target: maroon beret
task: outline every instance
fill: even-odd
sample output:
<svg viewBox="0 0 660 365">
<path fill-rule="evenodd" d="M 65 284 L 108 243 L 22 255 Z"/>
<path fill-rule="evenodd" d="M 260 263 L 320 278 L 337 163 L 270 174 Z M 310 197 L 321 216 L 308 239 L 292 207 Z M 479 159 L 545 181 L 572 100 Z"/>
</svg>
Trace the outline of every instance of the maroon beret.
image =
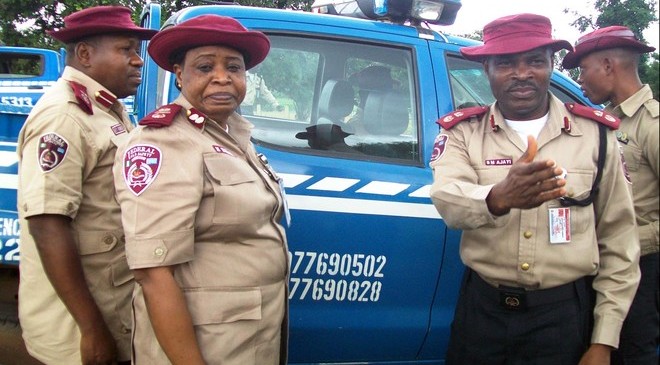
<svg viewBox="0 0 660 365">
<path fill-rule="evenodd" d="M 647 45 L 639 41 L 631 30 L 624 26 L 609 26 L 591 32 L 580 37 L 576 43 L 574 52 L 569 52 L 564 58 L 562 62 L 563 68 L 570 69 L 578 67 L 581 59 L 582 58 L 592 52 L 602 50 L 614 48 L 627 48 L 640 53 L 654 52 L 655 48 Z"/>
<path fill-rule="evenodd" d="M 64 17 L 65 27 L 58 30 L 50 30 L 46 32 L 56 39 L 62 42 L 67 43 L 90 36 L 117 33 L 124 33 L 134 35 L 140 39 L 151 39 L 158 31 L 139 27 L 134 24 L 131 18 L 131 9 L 121 6 L 97 6 L 81 10 Z"/>
<path fill-rule="evenodd" d="M 552 29 L 550 20 L 544 16 L 533 14 L 524 13 L 499 18 L 485 25 L 483 32 L 484 45 L 481 45 L 461 48 L 460 51 L 463 56 L 469 60 L 480 61 L 489 56 L 498 55 L 522 53 L 541 47 L 549 46 L 555 52 L 561 49 L 573 50 L 569 41 L 553 39 L 551 33 Z"/>
<path fill-rule="evenodd" d="M 261 32 L 248 30 L 234 18 L 215 15 L 201 15 L 188 20 L 163 30 L 153 37 L 149 44 L 148 49 L 149 54 L 160 67 L 173 73 L 172 55 L 194 48 L 205 46 L 225 46 L 236 50 L 243 54 L 245 60 L 246 70 L 254 67 L 265 59 L 270 49 L 270 42 L 267 36 Z"/>
</svg>

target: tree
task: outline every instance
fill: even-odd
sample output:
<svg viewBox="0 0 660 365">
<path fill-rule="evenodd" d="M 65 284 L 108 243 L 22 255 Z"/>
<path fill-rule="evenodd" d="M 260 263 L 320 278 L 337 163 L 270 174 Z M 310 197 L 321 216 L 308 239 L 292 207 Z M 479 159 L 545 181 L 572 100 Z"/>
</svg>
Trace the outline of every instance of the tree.
<svg viewBox="0 0 660 365">
<path fill-rule="evenodd" d="M 622 25 L 630 28 L 639 40 L 646 42 L 643 35 L 643 31 L 647 29 L 651 23 L 658 20 L 657 13 L 657 2 L 654 0 L 595 0 L 594 5 L 595 13 L 588 15 L 581 15 L 575 11 L 568 9 L 564 9 L 564 13 L 568 14 L 572 14 L 578 17 L 570 24 L 584 33 L 597 29 L 613 25 Z M 658 99 L 660 95 L 658 83 L 658 51 L 650 55 L 642 55 L 639 66 L 639 72 L 641 81 L 650 85 L 655 98 Z M 571 70 L 569 73 L 573 79 L 577 79 L 578 74 L 578 70 Z"/>
<path fill-rule="evenodd" d="M 121 5 L 126 6 L 133 10 L 133 19 L 137 22 L 145 2 L 144 0 L 68 0 L 64 1 L 58 0 L 45 1 L 29 0 L 0 0 L 0 39 L 6 46 L 27 46 L 44 48 L 57 49 L 62 45 L 47 35 L 45 31 L 62 27 L 64 17 L 74 12 L 88 7 L 100 5 Z M 243 0 L 236 2 L 246 6 L 252 6 L 274 8 L 285 8 L 297 10 L 310 10 L 313 0 Z M 189 6 L 207 4 L 222 3 L 221 1 L 201 0 L 164 0 L 160 1 L 162 9 L 162 23 L 175 12 Z"/>
</svg>

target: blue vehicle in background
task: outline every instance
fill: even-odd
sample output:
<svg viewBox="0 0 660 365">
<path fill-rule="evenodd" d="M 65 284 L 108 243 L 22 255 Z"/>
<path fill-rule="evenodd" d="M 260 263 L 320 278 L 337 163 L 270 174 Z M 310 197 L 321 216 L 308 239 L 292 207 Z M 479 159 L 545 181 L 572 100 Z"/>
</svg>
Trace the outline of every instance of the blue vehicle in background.
<svg viewBox="0 0 660 365">
<path fill-rule="evenodd" d="M 347 1 L 316 1 L 313 13 L 229 5 L 211 5 L 186 8 L 169 17 L 163 29 L 204 13 L 234 17 L 247 27 L 267 33 L 271 41 L 271 53 L 255 72 L 265 81 L 283 109 L 258 103 L 243 115 L 253 123 L 253 142 L 284 179 L 292 223 L 287 229 L 290 264 L 290 364 L 443 364 L 463 267 L 458 254 L 460 231 L 448 229 L 428 198 L 433 175 L 428 164 L 439 128 L 435 120 L 455 109 L 494 102 L 482 65 L 462 58 L 458 49 L 477 42 L 440 33 L 438 26 L 452 24 L 460 7 L 460 0 L 351 0 Z M 141 47 L 145 61 L 144 80 L 132 104 L 137 120 L 160 105 L 171 103 L 178 95 L 173 75 L 158 68 L 146 54 L 146 44 Z M 1 230 L 0 263 L 14 270 L 19 261 L 14 182 L 0 186 L 3 211 Z M 551 91 L 561 99 L 589 104 L 575 83 L 557 71 L 551 80 Z M 142 26 L 160 29 L 160 5 L 149 0 L 142 15 Z M 3 161 L 13 161 L 3 153 L 14 153 L 17 128 L 1 136 Z M 15 180 L 16 165 L 0 166 L 0 176 Z M 384 69 L 387 82 L 374 77 L 365 79 L 366 69 Z M 0 119 L 1 130 L 5 131 L 4 119 Z"/>
</svg>

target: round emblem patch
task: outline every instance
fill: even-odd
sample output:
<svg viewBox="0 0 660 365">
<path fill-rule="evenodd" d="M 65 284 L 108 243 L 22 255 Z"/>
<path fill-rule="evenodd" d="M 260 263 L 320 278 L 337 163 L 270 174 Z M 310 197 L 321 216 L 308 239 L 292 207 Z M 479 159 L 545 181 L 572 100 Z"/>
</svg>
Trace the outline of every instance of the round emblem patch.
<svg viewBox="0 0 660 365">
<path fill-rule="evenodd" d="M 155 179 L 159 171 L 162 160 L 162 153 L 157 147 L 150 145 L 135 145 L 127 149 L 124 155 L 124 163 L 123 172 L 125 181 L 127 185 L 134 194 L 138 196 L 148 188 Z"/>
<path fill-rule="evenodd" d="M 44 172 L 48 172 L 54 169 L 65 159 L 68 148 L 68 141 L 56 133 L 48 133 L 41 136 L 39 140 L 38 151 L 38 159 L 40 167 Z"/>
<path fill-rule="evenodd" d="M 445 150 L 446 144 L 449 138 L 447 134 L 441 134 L 436 137 L 434 144 L 433 152 L 431 157 L 431 161 L 434 161 L 441 157 Z"/>
</svg>

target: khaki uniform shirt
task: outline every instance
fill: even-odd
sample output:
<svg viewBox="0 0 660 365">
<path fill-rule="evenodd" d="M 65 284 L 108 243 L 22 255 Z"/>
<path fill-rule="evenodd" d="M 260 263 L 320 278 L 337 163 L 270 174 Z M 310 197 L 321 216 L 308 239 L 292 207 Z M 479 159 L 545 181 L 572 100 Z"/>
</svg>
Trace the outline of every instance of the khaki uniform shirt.
<svg viewBox="0 0 660 365">
<path fill-rule="evenodd" d="M 617 346 L 621 327 L 635 293 L 640 276 L 638 267 L 639 251 L 637 245 L 630 245 L 631 240 L 637 240 L 630 189 L 625 177 L 614 132 L 607 132 L 607 156 L 599 191 L 592 205 L 586 207 L 570 206 L 570 242 L 550 244 L 549 209 L 562 208 L 558 200 L 549 201 L 534 209 L 512 209 L 508 214 L 497 217 L 492 215 L 487 208 L 486 199 L 493 185 L 505 179 L 512 163 L 519 159 L 526 149 L 524 142 L 506 123 L 495 102 L 483 118 L 463 121 L 448 130 L 443 130 L 439 137 L 447 138 L 444 150 L 431 164 L 434 171 L 434 181 L 430 193 L 434 204 L 450 227 L 463 229 L 460 251 L 463 262 L 491 284 L 523 287 L 529 290 L 551 288 L 571 282 L 588 275 L 596 275 L 593 285 L 597 292 L 594 329 L 591 342 Z M 571 114 L 558 99 L 551 96 L 549 118 L 539 135 L 536 160 L 551 159 L 567 170 L 567 194 L 579 200 L 589 195 L 596 173 L 599 141 L 598 122 Z M 564 117 L 570 122 L 570 130 L 564 129 Z"/>
<path fill-rule="evenodd" d="M 175 265 L 174 275 L 185 296 L 202 353 L 207 365 L 283 364 L 286 356 L 287 288 L 288 260 L 284 228 L 279 224 L 282 214 L 282 199 L 277 176 L 269 166 L 259 158 L 250 140 L 251 124 L 235 113 L 228 119 L 229 133 L 212 120 L 203 120 L 193 109 L 190 122 L 185 114 L 192 106 L 181 96 L 175 103 L 184 107 L 179 111 L 165 105 L 155 114 L 177 113 L 171 125 L 160 128 L 140 126 L 132 132 L 124 153 L 118 153 L 115 165 L 115 182 L 126 231 L 128 263 L 132 269 Z M 141 288 L 138 284 L 134 296 L 134 311 L 135 323 L 133 342 L 135 365 L 170 363 L 157 341 L 148 316 Z"/>
<path fill-rule="evenodd" d="M 71 224 L 88 286 L 108 325 L 117 342 L 120 360 L 130 360 L 130 300 L 133 289 L 133 277 L 127 265 L 124 253 L 124 241 L 119 206 L 114 197 L 112 166 L 117 148 L 127 137 L 132 126 L 122 105 L 97 82 L 73 68 L 67 67 L 59 80 L 37 103 L 19 134 L 17 151 L 19 156 L 18 212 L 21 224 L 21 244 L 19 302 L 19 315 L 25 341 L 31 355 L 47 364 L 79 364 L 81 360 L 80 350 L 80 334 L 76 323 L 60 300 L 45 273 L 34 241 L 28 230 L 26 218 L 44 214 L 64 215 L 73 219 Z M 68 81 L 74 81 L 86 88 L 86 93 L 78 96 L 90 102 L 92 115 L 85 112 Z M 93 96 L 98 92 L 110 96 L 114 103 Z"/>
<path fill-rule="evenodd" d="M 659 158 L 659 136 L 659 103 L 653 97 L 650 87 L 646 84 L 643 88 L 615 108 L 605 108 L 621 119 L 621 125 L 616 134 L 623 151 L 625 161 L 633 183 L 633 192 L 634 204 L 641 247 L 641 255 L 659 252 Z"/>
</svg>

